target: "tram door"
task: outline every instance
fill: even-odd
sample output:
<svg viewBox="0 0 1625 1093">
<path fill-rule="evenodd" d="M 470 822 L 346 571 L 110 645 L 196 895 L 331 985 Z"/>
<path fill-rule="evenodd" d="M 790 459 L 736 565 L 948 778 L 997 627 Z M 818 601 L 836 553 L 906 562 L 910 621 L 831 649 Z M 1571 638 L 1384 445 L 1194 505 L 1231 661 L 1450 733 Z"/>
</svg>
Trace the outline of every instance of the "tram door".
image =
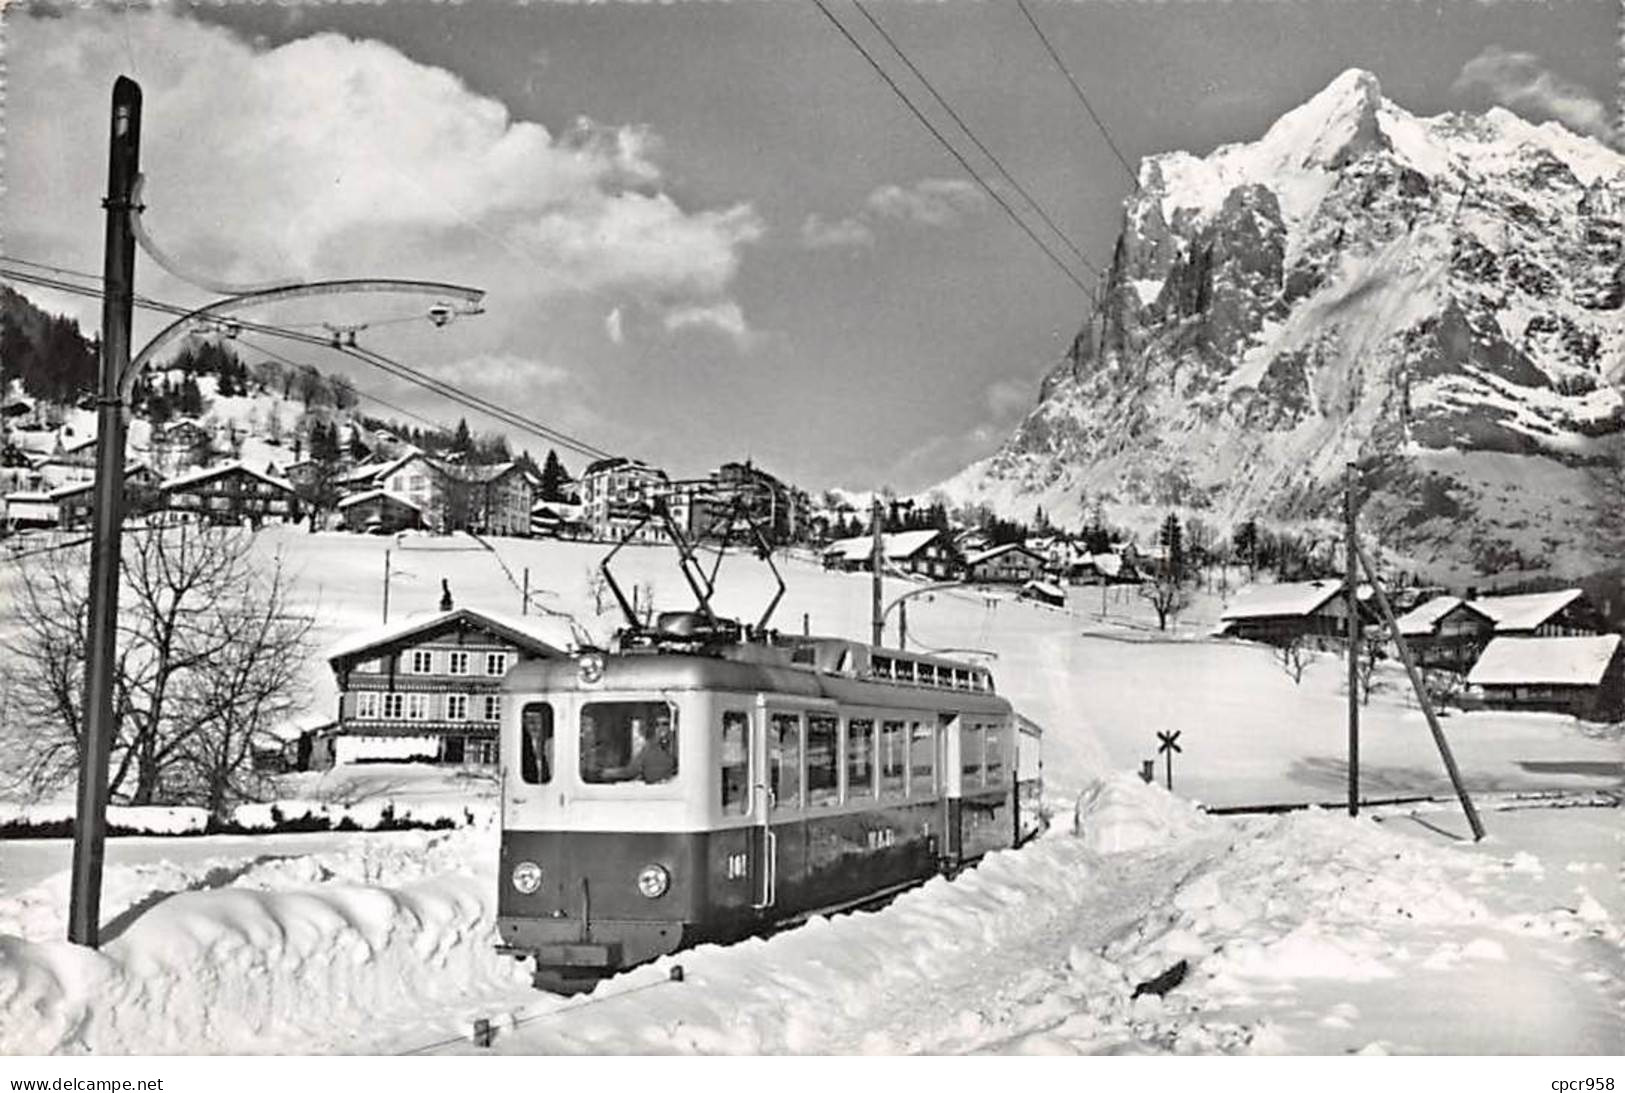
<svg viewBox="0 0 1625 1093">
<path fill-rule="evenodd" d="M 782 759 L 781 749 L 773 748 L 777 741 L 776 721 L 782 720 L 783 714 L 769 706 L 764 696 L 758 698 L 750 726 L 751 788 L 750 872 L 754 886 L 753 908 L 760 911 L 773 907 L 777 901 L 778 861 L 778 838 L 772 827 L 774 815 L 779 808 L 777 775 Z"/>
<path fill-rule="evenodd" d="M 956 713 L 939 713 L 937 737 L 937 765 L 940 802 L 937 819 L 943 833 L 939 846 L 939 856 L 956 865 L 963 855 L 962 838 L 962 822 L 961 716 Z"/>
</svg>

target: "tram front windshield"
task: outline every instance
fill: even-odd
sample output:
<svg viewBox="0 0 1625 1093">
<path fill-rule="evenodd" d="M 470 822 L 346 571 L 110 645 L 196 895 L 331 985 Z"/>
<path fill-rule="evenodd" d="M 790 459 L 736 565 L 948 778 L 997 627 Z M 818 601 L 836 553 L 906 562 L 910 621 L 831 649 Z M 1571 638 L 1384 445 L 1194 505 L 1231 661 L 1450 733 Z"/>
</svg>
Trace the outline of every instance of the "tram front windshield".
<svg viewBox="0 0 1625 1093">
<path fill-rule="evenodd" d="M 580 723 L 580 777 L 585 784 L 629 782 L 656 784 L 671 781 L 678 773 L 677 711 L 675 707 L 663 701 L 589 702 L 582 707 Z"/>
</svg>

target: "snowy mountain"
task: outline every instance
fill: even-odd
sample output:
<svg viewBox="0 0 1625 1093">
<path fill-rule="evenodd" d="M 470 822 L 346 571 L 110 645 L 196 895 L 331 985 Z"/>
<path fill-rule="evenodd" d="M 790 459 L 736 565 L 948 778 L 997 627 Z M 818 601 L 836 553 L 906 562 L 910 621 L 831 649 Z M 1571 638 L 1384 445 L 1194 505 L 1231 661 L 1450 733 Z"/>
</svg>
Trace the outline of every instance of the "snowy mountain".
<svg viewBox="0 0 1625 1093">
<path fill-rule="evenodd" d="M 1222 146 L 1205 157 L 1174 151 L 1143 160 L 1099 307 L 1044 382 L 1038 404 L 1000 450 L 942 485 L 955 501 L 979 500 L 1018 518 L 1042 504 L 1054 519 L 1073 521 L 1099 501 L 1119 521 L 1179 507 L 1221 526 L 1253 516 L 1287 522 L 1332 517 L 1345 462 L 1356 459 L 1369 492 L 1364 519 L 1384 543 L 1442 571 L 1595 568 L 1606 553 L 1595 527 L 1604 507 L 1625 432 L 1625 267 L 1622 262 L 1625 156 L 1552 123 L 1535 126 L 1502 109 L 1419 119 L 1383 97 L 1373 74 L 1350 69 L 1251 143 Z"/>
</svg>

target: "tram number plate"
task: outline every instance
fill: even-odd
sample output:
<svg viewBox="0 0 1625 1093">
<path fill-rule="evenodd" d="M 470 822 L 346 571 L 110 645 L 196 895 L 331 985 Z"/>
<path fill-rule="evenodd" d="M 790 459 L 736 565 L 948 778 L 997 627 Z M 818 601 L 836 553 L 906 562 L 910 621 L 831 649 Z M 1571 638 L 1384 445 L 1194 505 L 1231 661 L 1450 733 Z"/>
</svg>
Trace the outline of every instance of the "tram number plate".
<svg viewBox="0 0 1625 1093">
<path fill-rule="evenodd" d="M 748 873 L 748 858 L 746 853 L 728 854 L 725 864 L 726 878 L 732 880 L 746 877 Z"/>
<path fill-rule="evenodd" d="M 867 838 L 868 848 L 872 850 L 889 847 L 895 845 L 895 833 L 893 829 L 888 828 L 884 829 L 875 829 L 867 831 Z"/>
</svg>

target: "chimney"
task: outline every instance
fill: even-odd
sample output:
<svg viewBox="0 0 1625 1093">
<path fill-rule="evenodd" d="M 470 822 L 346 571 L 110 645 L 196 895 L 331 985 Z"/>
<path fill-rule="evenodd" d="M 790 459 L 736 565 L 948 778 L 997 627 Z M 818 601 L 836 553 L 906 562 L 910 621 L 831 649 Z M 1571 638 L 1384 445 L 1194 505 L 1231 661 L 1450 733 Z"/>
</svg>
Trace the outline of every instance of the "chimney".
<svg viewBox="0 0 1625 1093">
<path fill-rule="evenodd" d="M 1478 590 L 1476 586 L 1467 586 L 1463 599 L 1469 601 L 1476 599 Z"/>
<path fill-rule="evenodd" d="M 442 593 L 439 605 L 440 611 L 451 611 L 454 605 L 452 595 L 449 586 L 449 582 L 446 578 L 442 578 Z"/>
</svg>

